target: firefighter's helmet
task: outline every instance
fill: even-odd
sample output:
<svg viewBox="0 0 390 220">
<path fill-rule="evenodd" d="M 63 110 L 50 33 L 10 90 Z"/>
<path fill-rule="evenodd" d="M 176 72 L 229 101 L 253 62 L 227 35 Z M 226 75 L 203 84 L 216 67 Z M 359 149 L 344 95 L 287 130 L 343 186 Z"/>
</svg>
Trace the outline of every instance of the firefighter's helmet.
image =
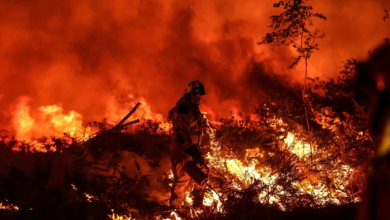
<svg viewBox="0 0 390 220">
<path fill-rule="evenodd" d="M 197 80 L 195 81 L 194 81 L 188 84 L 187 89 L 186 87 L 185 93 L 190 93 L 195 89 L 199 89 L 201 95 L 205 95 L 206 94 L 205 91 L 203 84 Z"/>
</svg>

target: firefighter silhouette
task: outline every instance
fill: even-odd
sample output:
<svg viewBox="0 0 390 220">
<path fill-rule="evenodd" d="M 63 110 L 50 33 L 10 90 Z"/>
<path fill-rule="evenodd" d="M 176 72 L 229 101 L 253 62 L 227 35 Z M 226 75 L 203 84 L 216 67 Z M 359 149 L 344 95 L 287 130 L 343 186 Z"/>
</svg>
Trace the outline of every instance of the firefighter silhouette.
<svg viewBox="0 0 390 220">
<path fill-rule="evenodd" d="M 184 199 L 184 195 L 185 189 L 190 180 L 190 176 L 185 171 L 185 166 L 187 162 L 191 160 L 201 168 L 204 173 L 208 173 L 208 169 L 205 163 L 203 154 L 199 147 L 201 143 L 204 124 L 204 119 L 198 107 L 200 101 L 203 95 L 205 95 L 205 90 L 202 83 L 198 81 L 194 81 L 189 83 L 184 95 L 176 104 L 174 108 L 169 111 L 169 118 L 173 123 L 173 132 L 171 136 L 170 155 L 171 153 L 172 168 L 174 176 L 174 180 L 171 191 L 170 206 L 173 208 L 179 208 L 182 206 Z"/>
<path fill-rule="evenodd" d="M 374 52 L 367 63 L 359 63 L 357 67 L 357 81 L 356 83 L 358 90 L 363 90 L 368 93 L 369 97 L 367 106 L 368 112 L 367 124 L 370 131 L 374 136 L 379 137 L 375 151 L 375 155 L 372 173 L 369 176 L 368 185 L 362 202 L 358 208 L 356 219 L 359 220 L 390 219 L 390 116 L 390 44 L 386 44 Z"/>
</svg>

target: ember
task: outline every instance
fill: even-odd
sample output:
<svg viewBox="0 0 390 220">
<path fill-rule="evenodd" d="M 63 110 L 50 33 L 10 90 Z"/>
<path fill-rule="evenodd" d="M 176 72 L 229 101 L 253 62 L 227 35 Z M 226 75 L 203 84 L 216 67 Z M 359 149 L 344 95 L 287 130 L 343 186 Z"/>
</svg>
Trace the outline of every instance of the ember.
<svg viewBox="0 0 390 220">
<path fill-rule="evenodd" d="M 3 203 L 0 203 L 0 209 L 14 211 L 18 211 L 19 209 L 18 207 L 13 205 L 14 204 L 9 204 L 5 205 L 5 203 L 3 206 Z M 8 200 L 6 200 L 4 201 L 8 202 Z"/>
</svg>

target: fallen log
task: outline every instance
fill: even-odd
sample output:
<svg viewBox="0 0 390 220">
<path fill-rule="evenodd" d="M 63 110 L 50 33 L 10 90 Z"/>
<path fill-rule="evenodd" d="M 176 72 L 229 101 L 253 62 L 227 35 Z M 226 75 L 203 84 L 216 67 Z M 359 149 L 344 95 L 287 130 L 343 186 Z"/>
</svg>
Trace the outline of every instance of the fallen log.
<svg viewBox="0 0 390 220">
<path fill-rule="evenodd" d="M 141 103 L 139 101 L 135 106 L 121 121 L 115 126 L 110 130 L 114 130 L 121 126 L 133 113 L 137 110 Z M 136 121 L 138 120 L 139 123 L 139 119 L 136 120 L 131 122 L 133 122 L 135 123 L 131 123 L 131 124 L 138 123 L 134 121 Z M 130 123 L 126 123 L 128 124 L 125 126 L 130 125 Z"/>
<path fill-rule="evenodd" d="M 135 124 L 141 121 L 138 119 L 125 123 L 125 122 L 137 109 L 141 103 L 137 103 L 133 109 L 115 126 L 107 130 L 97 133 L 96 136 L 88 140 L 81 145 L 86 148 L 89 153 L 93 158 L 95 160 L 101 159 L 104 154 L 110 154 L 115 152 L 121 149 L 121 144 L 120 139 L 121 135 L 119 132 L 123 129 L 130 125 Z"/>
<path fill-rule="evenodd" d="M 133 121 L 129 122 L 125 124 L 122 124 L 137 110 L 141 103 L 138 102 L 132 110 L 116 125 L 112 128 L 101 133 L 96 136 L 95 139 L 98 136 L 112 132 L 124 129 L 126 126 L 131 125 L 137 123 L 141 122 L 139 121 L 141 120 L 137 119 Z"/>
<path fill-rule="evenodd" d="M 106 136 L 113 132 L 119 131 L 130 125 L 135 124 L 140 122 L 140 120 L 138 119 L 132 121 L 124 124 L 123 123 L 137 110 L 141 103 L 138 102 L 132 110 L 121 120 L 118 124 L 111 128 L 102 132 L 97 133 L 96 136 L 92 138 L 86 142 L 85 143 L 92 141 L 90 140 L 96 141 L 101 138 Z"/>
<path fill-rule="evenodd" d="M 117 126 L 109 130 L 112 131 L 121 130 L 130 125 L 135 124 L 140 122 L 139 118 L 138 120 L 137 118 L 136 120 L 126 123 L 120 126 Z"/>
</svg>

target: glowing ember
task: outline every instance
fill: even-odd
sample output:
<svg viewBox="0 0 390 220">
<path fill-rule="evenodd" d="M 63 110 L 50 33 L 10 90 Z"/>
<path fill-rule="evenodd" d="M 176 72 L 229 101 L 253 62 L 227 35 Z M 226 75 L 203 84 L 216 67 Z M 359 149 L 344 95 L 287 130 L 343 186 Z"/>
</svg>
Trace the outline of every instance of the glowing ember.
<svg viewBox="0 0 390 220">
<path fill-rule="evenodd" d="M 168 172 L 168 179 L 173 180 L 174 178 L 173 172 L 174 171 L 170 170 Z"/>
<path fill-rule="evenodd" d="M 14 204 L 8 204 L 6 205 L 2 203 L 0 203 L 0 209 L 7 210 L 9 210 L 14 211 L 12 210 L 18 211 L 19 209 L 18 207 L 13 205 Z"/>
<path fill-rule="evenodd" d="M 172 211 L 171 214 L 171 216 L 175 217 L 175 220 L 181 220 L 181 219 L 176 212 Z"/>
<path fill-rule="evenodd" d="M 132 219 L 130 214 L 130 217 L 129 217 L 125 215 L 121 215 L 115 214 L 114 210 L 112 209 L 111 208 L 112 214 L 113 215 L 108 215 L 109 218 L 113 220 L 135 220 L 134 218 Z"/>
<path fill-rule="evenodd" d="M 71 184 L 72 188 L 76 191 L 77 191 L 77 189 L 75 185 L 73 184 Z"/>
<path fill-rule="evenodd" d="M 92 202 L 92 200 L 98 200 L 97 196 L 92 196 L 86 193 L 83 193 L 83 194 L 87 199 L 88 202 Z M 74 184 L 71 184 L 72 188 L 76 191 L 78 190 Z"/>
<path fill-rule="evenodd" d="M 92 202 L 92 200 L 98 200 L 97 196 L 92 196 L 86 193 L 82 194 L 86 197 L 88 202 Z"/>
</svg>

